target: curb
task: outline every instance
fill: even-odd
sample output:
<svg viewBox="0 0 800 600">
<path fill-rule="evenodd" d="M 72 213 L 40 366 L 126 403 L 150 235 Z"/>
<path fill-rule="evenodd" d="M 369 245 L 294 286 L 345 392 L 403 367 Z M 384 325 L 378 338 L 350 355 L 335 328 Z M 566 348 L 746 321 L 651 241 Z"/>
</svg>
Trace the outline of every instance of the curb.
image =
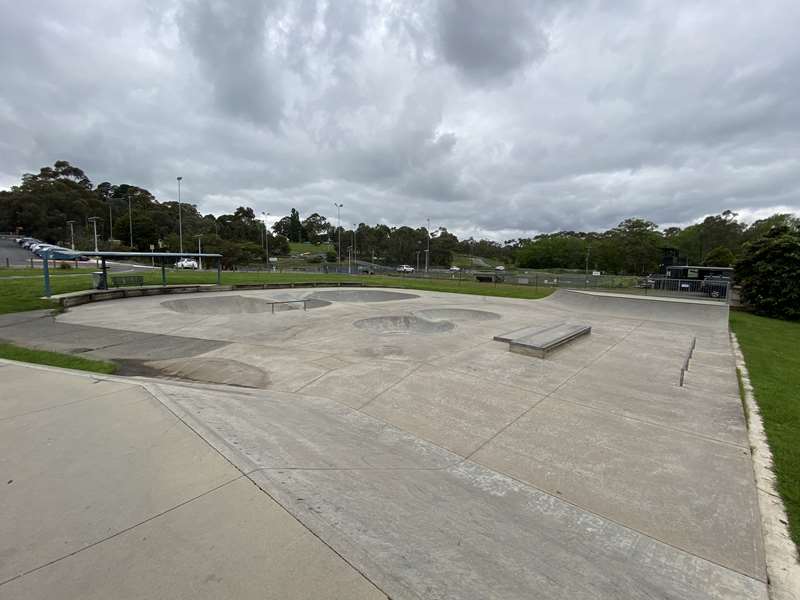
<svg viewBox="0 0 800 600">
<path fill-rule="evenodd" d="M 770 596 L 771 600 L 800 600 L 800 564 L 795 544 L 789 535 L 788 520 L 783 502 L 777 492 L 774 475 L 772 454 L 768 445 L 759 408 L 755 400 L 754 393 L 742 352 L 735 334 L 731 331 L 730 336 L 736 360 L 736 366 L 741 378 L 741 388 L 747 421 L 748 433 L 760 512 Z"/>
</svg>

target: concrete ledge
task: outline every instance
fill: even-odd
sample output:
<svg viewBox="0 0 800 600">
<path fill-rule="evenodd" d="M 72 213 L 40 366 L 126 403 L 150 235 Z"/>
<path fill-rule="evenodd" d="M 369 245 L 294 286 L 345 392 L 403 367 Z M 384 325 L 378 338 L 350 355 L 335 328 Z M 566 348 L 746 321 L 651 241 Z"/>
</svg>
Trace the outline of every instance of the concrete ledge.
<svg viewBox="0 0 800 600">
<path fill-rule="evenodd" d="M 591 326 L 564 323 L 560 323 L 549 327 L 536 329 L 529 328 L 501 336 L 496 336 L 495 340 L 509 342 L 509 351 L 520 354 L 542 358 L 551 352 L 577 338 L 591 332 Z"/>
<path fill-rule="evenodd" d="M 66 308 L 94 302 L 154 295 L 181 294 L 207 292 L 218 292 L 242 290 L 258 290 L 300 288 L 333 287 L 371 287 L 367 284 L 362 282 L 315 282 L 301 282 L 221 285 L 211 284 L 188 284 L 160 286 L 161 285 L 135 287 L 113 288 L 106 290 L 87 290 L 51 296 L 49 299 L 57 301 L 61 307 Z"/>
</svg>

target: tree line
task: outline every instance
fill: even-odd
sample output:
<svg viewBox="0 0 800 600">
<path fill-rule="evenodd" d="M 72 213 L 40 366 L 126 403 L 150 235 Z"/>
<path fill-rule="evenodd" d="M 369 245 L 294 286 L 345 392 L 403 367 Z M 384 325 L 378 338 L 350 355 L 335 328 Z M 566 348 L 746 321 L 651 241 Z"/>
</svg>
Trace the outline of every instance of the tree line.
<svg viewBox="0 0 800 600">
<path fill-rule="evenodd" d="M 290 242 L 321 244 L 320 259 L 332 261 L 349 257 L 382 264 L 425 264 L 426 253 L 431 267 L 449 267 L 457 255 L 490 259 L 531 269 L 586 269 L 618 274 L 645 274 L 657 271 L 665 247 L 675 249 L 691 264 L 729 266 L 742 256 L 746 244 L 762 238 L 775 227 L 785 227 L 792 231 L 800 231 L 800 219 L 790 214 L 777 214 L 745 226 L 733 212 L 726 211 L 684 228 L 671 227 L 662 230 L 653 222 L 633 217 L 604 232 L 562 231 L 499 243 L 491 240 L 460 239 L 443 227 L 434 230 L 418 227 L 359 224 L 351 228 L 338 228 L 323 215 L 315 212 L 303 219 L 296 208 L 275 222 L 269 230 L 251 207 L 239 207 L 229 215 L 202 214 L 190 203 L 180 204 L 184 251 L 194 251 L 200 235 L 204 251 L 222 253 L 225 267 L 264 262 L 268 245 L 270 256 L 290 254 Z M 12 231 L 67 246 L 71 243 L 68 222 L 73 221 L 76 248 L 94 248 L 93 232 L 88 217 L 97 217 L 101 249 L 144 251 L 179 251 L 177 201 L 159 201 L 147 190 L 131 184 L 100 183 L 95 186 L 81 169 L 59 160 L 51 167 L 43 167 L 37 174 L 23 174 L 20 184 L 0 193 L 0 231 Z"/>
</svg>

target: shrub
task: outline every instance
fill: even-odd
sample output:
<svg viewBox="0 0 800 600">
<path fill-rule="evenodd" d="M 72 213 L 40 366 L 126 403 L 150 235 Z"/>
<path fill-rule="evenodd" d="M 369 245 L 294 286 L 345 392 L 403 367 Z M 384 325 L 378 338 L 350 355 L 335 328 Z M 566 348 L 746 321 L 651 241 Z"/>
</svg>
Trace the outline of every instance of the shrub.
<svg viewBox="0 0 800 600">
<path fill-rule="evenodd" d="M 750 305 L 757 314 L 790 320 L 800 320 L 800 235 L 787 227 L 773 227 L 765 236 L 745 245 L 743 257 L 735 264 L 735 280 L 741 287 L 741 298 L 744 303 Z"/>
</svg>

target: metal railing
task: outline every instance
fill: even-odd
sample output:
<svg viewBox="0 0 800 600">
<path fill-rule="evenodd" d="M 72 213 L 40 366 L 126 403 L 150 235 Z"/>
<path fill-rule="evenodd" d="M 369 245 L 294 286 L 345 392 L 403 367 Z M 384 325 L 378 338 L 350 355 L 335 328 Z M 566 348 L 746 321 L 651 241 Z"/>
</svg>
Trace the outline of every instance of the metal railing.
<svg viewBox="0 0 800 600">
<path fill-rule="evenodd" d="M 637 286 L 646 295 L 681 297 L 694 297 L 727 302 L 730 296 L 730 281 L 714 279 L 680 279 L 658 278 L 643 278 Z"/>
<path fill-rule="evenodd" d="M 689 366 L 696 344 L 696 337 L 693 337 L 691 345 L 689 350 L 684 360 L 680 373 L 679 386 L 683 387 L 684 383 L 685 373 L 689 370 Z"/>
</svg>

